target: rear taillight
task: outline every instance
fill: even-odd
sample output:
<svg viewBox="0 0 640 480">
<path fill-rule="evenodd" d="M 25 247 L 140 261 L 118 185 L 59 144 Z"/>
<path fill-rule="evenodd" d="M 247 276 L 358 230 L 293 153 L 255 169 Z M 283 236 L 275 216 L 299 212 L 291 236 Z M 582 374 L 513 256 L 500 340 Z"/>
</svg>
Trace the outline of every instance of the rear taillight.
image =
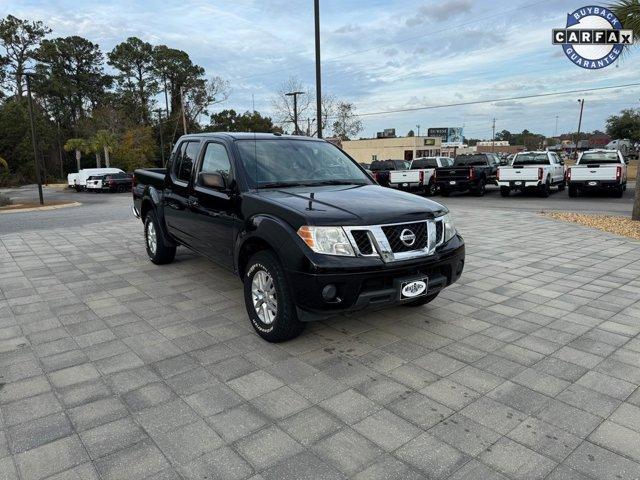
<svg viewBox="0 0 640 480">
<path fill-rule="evenodd" d="M 622 168 L 620 165 L 616 167 L 616 181 L 620 181 L 620 180 L 622 176 Z"/>
<path fill-rule="evenodd" d="M 473 168 L 470 168 L 469 173 L 469 179 L 472 180 L 475 178 L 475 172 Z"/>
<path fill-rule="evenodd" d="M 568 168 L 566 171 L 566 178 L 569 182 L 571 179 L 571 168 Z"/>
<path fill-rule="evenodd" d="M 135 188 L 137 184 L 137 180 L 135 174 L 133 174 L 131 179 L 132 183 L 131 182 L 132 188 L 132 190 L 135 189 Z"/>
<path fill-rule="evenodd" d="M 541 181 L 543 177 L 543 170 L 542 168 L 538 168 L 538 180 L 540 180 Z"/>
<path fill-rule="evenodd" d="M 424 171 L 419 171 L 419 181 L 421 184 L 424 183 Z"/>
</svg>

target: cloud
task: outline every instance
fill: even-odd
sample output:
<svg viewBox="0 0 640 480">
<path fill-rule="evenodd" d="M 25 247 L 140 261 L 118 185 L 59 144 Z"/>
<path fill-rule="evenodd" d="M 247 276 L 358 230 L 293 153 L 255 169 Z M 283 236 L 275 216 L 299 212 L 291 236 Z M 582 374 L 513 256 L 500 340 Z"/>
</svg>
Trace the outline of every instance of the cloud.
<svg viewBox="0 0 640 480">
<path fill-rule="evenodd" d="M 421 25 L 430 20 L 443 21 L 462 15 L 468 12 L 472 9 L 472 0 L 447 0 L 436 5 L 424 5 L 419 8 L 417 13 L 406 20 L 406 25 L 410 27 Z"/>
</svg>

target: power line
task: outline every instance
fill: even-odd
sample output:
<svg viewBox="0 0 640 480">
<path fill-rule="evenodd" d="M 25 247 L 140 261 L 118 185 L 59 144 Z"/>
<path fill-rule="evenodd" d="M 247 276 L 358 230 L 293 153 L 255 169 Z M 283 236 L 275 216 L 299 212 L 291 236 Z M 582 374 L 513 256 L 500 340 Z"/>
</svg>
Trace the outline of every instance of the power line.
<svg viewBox="0 0 640 480">
<path fill-rule="evenodd" d="M 450 25 L 438 30 L 433 30 L 424 34 L 413 36 L 398 40 L 388 42 L 382 45 L 368 48 L 362 50 L 354 51 L 328 58 L 323 61 L 323 65 L 348 57 L 377 50 L 393 45 L 400 44 L 432 36 L 441 33 L 449 32 L 453 27 L 458 28 L 472 24 L 476 24 L 480 21 L 487 20 L 527 8 L 530 8 L 544 3 L 548 3 L 551 0 L 541 0 L 539 1 L 522 5 L 515 8 L 503 11 L 482 17 L 476 17 L 466 22 L 458 23 L 454 25 Z M 277 73 L 283 73 L 283 69 L 254 74 L 247 76 L 236 78 L 235 81 L 239 81 Z M 295 69 L 290 69 L 289 73 Z"/>
<path fill-rule="evenodd" d="M 567 90 L 567 91 L 543 93 L 500 98 L 445 104 L 418 107 L 372 112 L 361 113 L 353 115 L 358 117 L 384 115 L 388 114 L 410 112 L 426 110 L 453 107 L 466 106 L 506 101 L 556 96 L 607 90 L 620 88 L 640 86 L 640 82 L 632 83 L 585 89 Z"/>
</svg>

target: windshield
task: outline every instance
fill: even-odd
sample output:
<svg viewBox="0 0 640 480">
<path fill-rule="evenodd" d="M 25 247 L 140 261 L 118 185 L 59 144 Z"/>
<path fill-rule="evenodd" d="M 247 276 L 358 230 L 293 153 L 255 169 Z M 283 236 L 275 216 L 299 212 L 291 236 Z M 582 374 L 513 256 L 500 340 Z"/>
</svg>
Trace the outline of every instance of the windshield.
<svg viewBox="0 0 640 480">
<path fill-rule="evenodd" d="M 336 147 L 328 143 L 315 141 L 281 139 L 275 140 L 238 140 L 237 144 L 250 188 L 271 188 L 285 186 L 336 184 L 352 184 L 363 185 L 372 183 L 365 173 L 348 157 Z"/>
<path fill-rule="evenodd" d="M 582 156 L 579 163 L 597 163 L 601 164 L 606 163 L 620 163 L 619 157 L 617 152 L 585 152 Z"/>
<path fill-rule="evenodd" d="M 484 155 L 463 155 L 455 158 L 454 162 L 454 166 L 476 166 L 487 165 L 487 157 Z"/>
<path fill-rule="evenodd" d="M 513 166 L 522 165 L 538 165 L 543 164 L 547 165 L 551 163 L 550 162 L 547 154 L 541 153 L 537 154 L 531 153 L 524 153 L 520 154 L 517 154 L 513 162 Z"/>
</svg>

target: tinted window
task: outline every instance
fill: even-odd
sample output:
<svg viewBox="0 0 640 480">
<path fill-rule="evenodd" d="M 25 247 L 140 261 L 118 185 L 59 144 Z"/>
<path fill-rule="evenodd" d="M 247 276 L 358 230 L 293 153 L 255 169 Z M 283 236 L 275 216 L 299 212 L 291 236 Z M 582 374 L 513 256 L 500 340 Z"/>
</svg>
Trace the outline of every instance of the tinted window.
<svg viewBox="0 0 640 480">
<path fill-rule="evenodd" d="M 435 158 L 427 158 L 425 159 L 418 159 L 414 161 L 413 162 L 411 166 L 412 169 L 418 169 L 433 168 L 437 167 L 437 162 Z"/>
<path fill-rule="evenodd" d="M 220 173 L 228 182 L 231 168 L 230 162 L 226 148 L 222 145 L 217 143 L 209 143 L 206 147 L 205 153 L 203 158 L 201 171 L 208 173 Z"/>
<path fill-rule="evenodd" d="M 410 161 L 400 160 L 392 160 L 395 169 L 400 170 L 405 170 L 410 168 Z"/>
<path fill-rule="evenodd" d="M 617 152 L 585 152 L 582 156 L 579 162 L 580 164 L 591 163 L 620 163 L 619 157 Z"/>
<path fill-rule="evenodd" d="M 480 166 L 488 164 L 488 158 L 484 155 L 459 155 L 454 160 L 454 166 Z"/>
<path fill-rule="evenodd" d="M 517 154 L 513 162 L 513 166 L 522 165 L 546 165 L 550 164 L 547 154 L 537 153 L 539 154 L 531 153 L 520 153 L 522 154 Z"/>
<path fill-rule="evenodd" d="M 370 170 L 373 171 L 390 170 L 394 168 L 393 162 L 389 161 L 379 161 L 377 160 L 372 162 L 370 166 Z"/>
<path fill-rule="evenodd" d="M 181 161 L 177 175 L 178 179 L 185 182 L 189 182 L 191 175 L 192 169 L 198 154 L 199 148 L 199 142 L 187 142 L 186 146 L 181 157 Z"/>
</svg>

